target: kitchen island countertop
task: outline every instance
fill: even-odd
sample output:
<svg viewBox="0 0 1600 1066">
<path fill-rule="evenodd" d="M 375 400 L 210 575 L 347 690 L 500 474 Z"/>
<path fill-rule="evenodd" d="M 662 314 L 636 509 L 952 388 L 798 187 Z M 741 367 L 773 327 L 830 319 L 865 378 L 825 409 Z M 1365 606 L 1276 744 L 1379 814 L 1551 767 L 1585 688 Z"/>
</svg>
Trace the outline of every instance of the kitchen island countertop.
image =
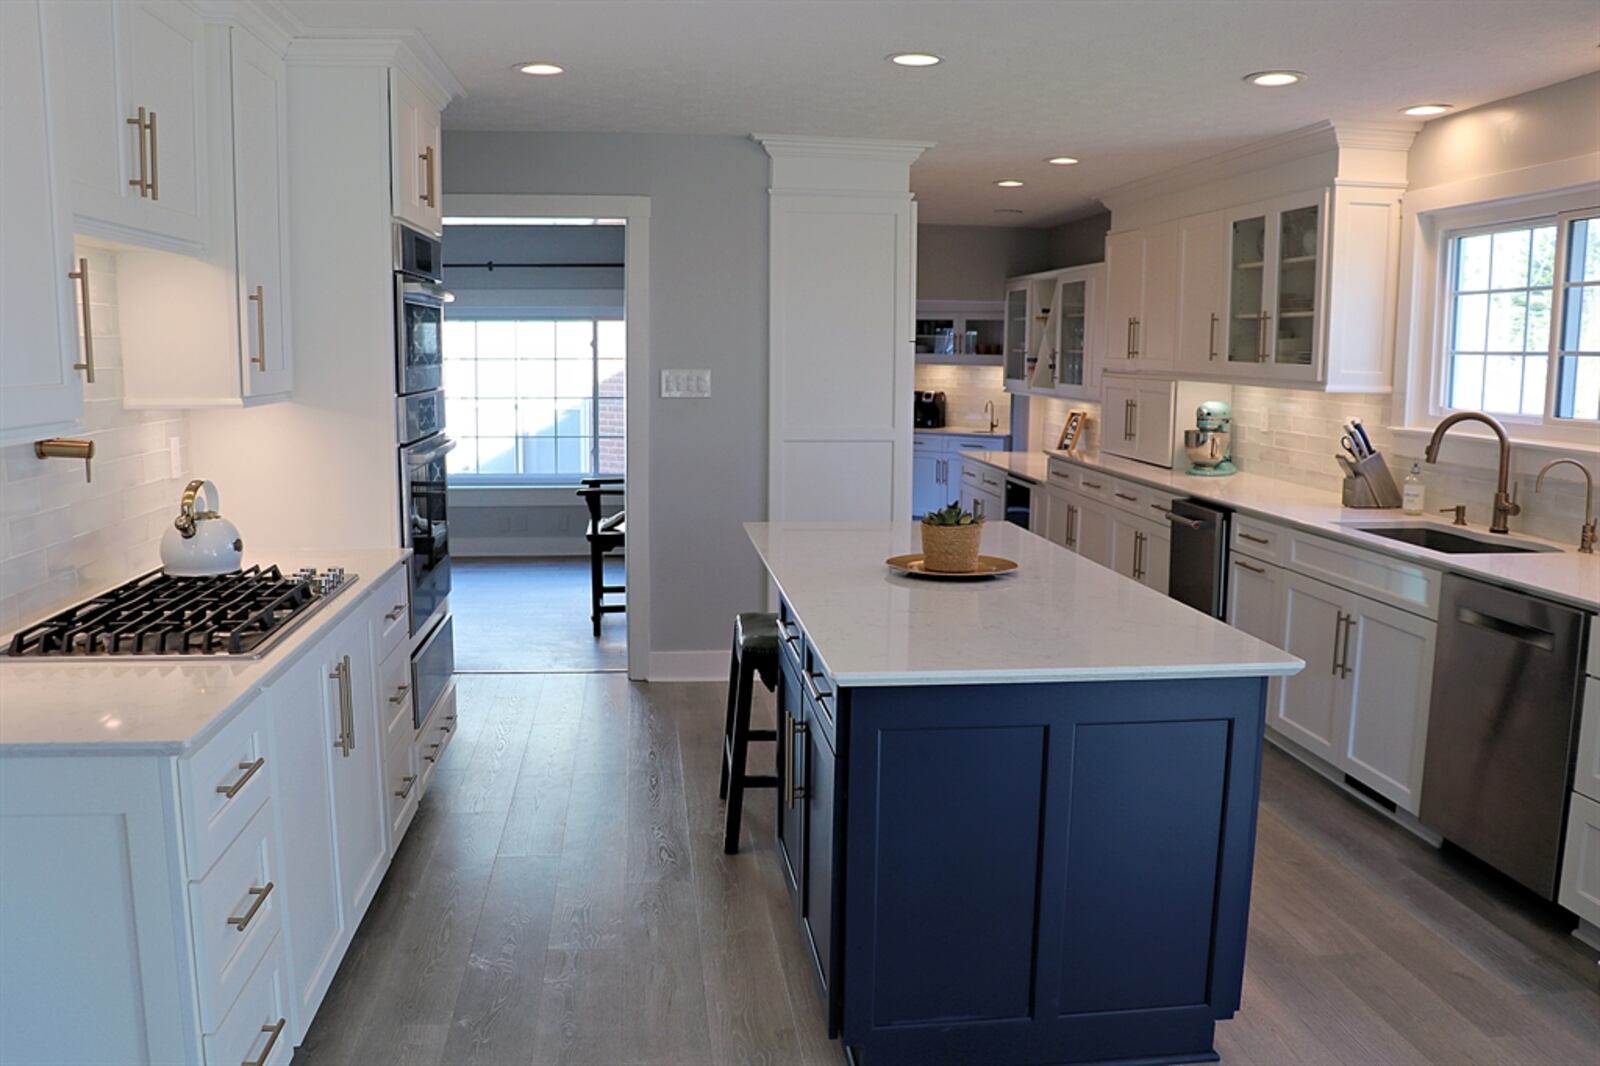
<svg viewBox="0 0 1600 1066">
<path fill-rule="evenodd" d="M 1030 533 L 1002 521 L 986 524 L 981 551 L 1017 561 L 1017 572 L 988 580 L 956 582 L 906 576 L 888 569 L 885 558 L 921 549 L 916 523 L 875 524 L 747 523 L 745 527 L 765 564 L 836 684 L 848 686 L 1138 680 L 1289 675 L 1303 668 L 1301 660 Z"/>
</svg>

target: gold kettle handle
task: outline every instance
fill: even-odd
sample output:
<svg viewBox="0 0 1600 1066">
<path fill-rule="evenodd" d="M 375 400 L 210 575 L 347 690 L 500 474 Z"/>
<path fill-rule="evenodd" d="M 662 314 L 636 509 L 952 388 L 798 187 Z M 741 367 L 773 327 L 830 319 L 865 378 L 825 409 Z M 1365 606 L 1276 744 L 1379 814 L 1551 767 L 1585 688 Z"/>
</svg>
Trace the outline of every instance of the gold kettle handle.
<svg viewBox="0 0 1600 1066">
<path fill-rule="evenodd" d="M 174 522 L 174 526 L 186 540 L 195 536 L 197 518 L 214 514 L 216 511 L 196 512 L 196 500 L 200 493 L 209 489 L 208 499 L 213 509 L 217 506 L 215 488 L 205 479 L 195 479 L 188 484 L 181 498 L 179 515 Z"/>
</svg>

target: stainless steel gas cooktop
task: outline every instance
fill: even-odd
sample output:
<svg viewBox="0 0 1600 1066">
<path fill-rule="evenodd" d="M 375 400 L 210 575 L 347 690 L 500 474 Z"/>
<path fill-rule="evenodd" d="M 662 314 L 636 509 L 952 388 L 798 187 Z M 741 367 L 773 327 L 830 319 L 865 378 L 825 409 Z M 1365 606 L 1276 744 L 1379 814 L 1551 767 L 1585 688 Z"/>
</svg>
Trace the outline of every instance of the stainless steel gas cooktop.
<svg viewBox="0 0 1600 1066">
<path fill-rule="evenodd" d="M 321 571 L 309 567 L 286 575 L 277 566 L 255 567 L 228 574 L 204 577 L 177 577 L 155 570 L 16 632 L 3 654 L 15 658 L 90 660 L 115 659 L 258 659 L 326 603 L 358 580 L 339 567 Z"/>
</svg>

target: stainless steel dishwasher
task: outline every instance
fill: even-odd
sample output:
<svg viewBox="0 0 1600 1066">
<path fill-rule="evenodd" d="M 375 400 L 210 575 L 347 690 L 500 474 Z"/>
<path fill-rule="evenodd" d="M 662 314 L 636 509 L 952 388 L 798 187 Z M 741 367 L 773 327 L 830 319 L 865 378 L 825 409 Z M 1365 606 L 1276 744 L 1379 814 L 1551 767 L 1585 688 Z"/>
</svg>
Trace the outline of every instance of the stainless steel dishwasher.
<svg viewBox="0 0 1600 1066">
<path fill-rule="evenodd" d="M 1191 500 L 1174 500 L 1165 515 L 1171 526 L 1171 537 L 1168 588 L 1170 597 L 1217 618 L 1223 618 L 1226 613 L 1227 548 L 1230 512 Z"/>
<path fill-rule="evenodd" d="M 1447 839 L 1546 898 L 1555 899 L 1565 818 L 1574 764 L 1583 674 L 1581 662 L 1587 614 L 1576 609 L 1455 575 L 1445 575 L 1442 584 L 1420 812 L 1421 821 Z"/>
</svg>

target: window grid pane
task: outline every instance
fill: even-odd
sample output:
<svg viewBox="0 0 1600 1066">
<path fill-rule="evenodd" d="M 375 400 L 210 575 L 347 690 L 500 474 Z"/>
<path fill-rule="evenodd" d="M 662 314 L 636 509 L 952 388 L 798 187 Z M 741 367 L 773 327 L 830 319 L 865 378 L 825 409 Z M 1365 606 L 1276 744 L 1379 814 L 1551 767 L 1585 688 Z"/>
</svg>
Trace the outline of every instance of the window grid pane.
<svg viewBox="0 0 1600 1066">
<path fill-rule="evenodd" d="M 624 417 L 624 323 L 620 320 L 570 319 L 484 320 L 451 319 L 446 325 L 445 380 L 447 423 L 458 444 L 449 461 L 449 472 L 466 479 L 569 483 L 598 472 L 621 473 L 625 464 Z"/>
<path fill-rule="evenodd" d="M 1451 241 L 1448 341 L 1444 401 L 1447 407 L 1536 417 L 1543 414 L 1545 373 L 1550 340 L 1550 308 L 1555 270 L 1555 227 L 1553 223 L 1519 224 L 1494 231 L 1457 237 Z"/>
</svg>

